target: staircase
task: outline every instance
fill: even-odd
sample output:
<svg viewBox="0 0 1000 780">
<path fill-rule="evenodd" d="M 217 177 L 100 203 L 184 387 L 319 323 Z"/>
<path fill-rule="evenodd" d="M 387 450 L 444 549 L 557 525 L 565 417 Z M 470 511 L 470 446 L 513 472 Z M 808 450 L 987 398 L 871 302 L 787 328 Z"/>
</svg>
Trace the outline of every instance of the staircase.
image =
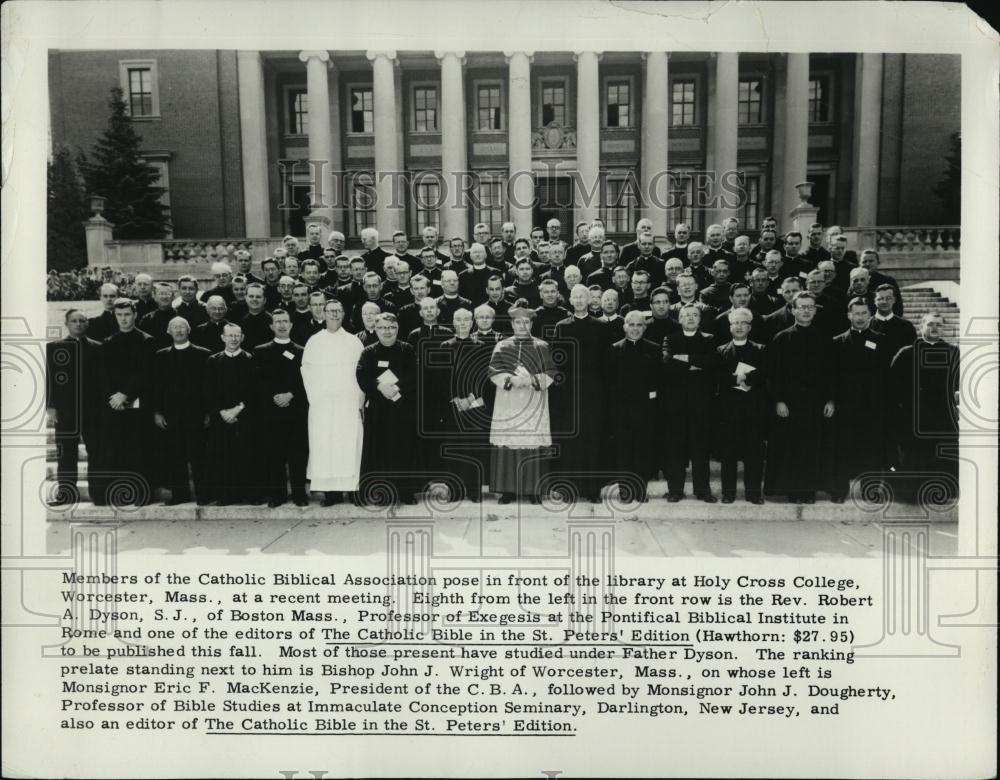
<svg viewBox="0 0 1000 780">
<path fill-rule="evenodd" d="M 942 335 L 945 340 L 953 341 L 959 336 L 960 318 L 958 305 L 934 290 L 930 287 L 911 287 L 902 289 L 902 294 L 904 309 L 904 317 L 915 325 L 919 331 L 920 321 L 924 314 L 932 311 L 938 313 L 942 316 L 944 323 Z"/>
</svg>

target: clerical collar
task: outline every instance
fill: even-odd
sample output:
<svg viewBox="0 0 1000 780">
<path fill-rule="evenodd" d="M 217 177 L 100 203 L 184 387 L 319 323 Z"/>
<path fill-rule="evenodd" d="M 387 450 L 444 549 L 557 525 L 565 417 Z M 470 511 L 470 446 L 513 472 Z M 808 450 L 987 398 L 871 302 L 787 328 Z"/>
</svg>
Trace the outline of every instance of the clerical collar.
<svg viewBox="0 0 1000 780">
<path fill-rule="evenodd" d="M 447 294 L 444 294 L 443 297 L 447 299 L 452 300 L 456 299 L 460 296 L 456 293 L 451 295 Z"/>
<path fill-rule="evenodd" d="M 223 353 L 226 357 L 234 358 L 240 355 L 244 351 L 240 348 L 233 352 L 229 352 L 228 350 L 224 350 Z"/>
<path fill-rule="evenodd" d="M 273 339 L 274 343 L 279 344 L 286 344 L 291 343 L 291 339 L 288 338 L 280 339 L 276 337 L 276 338 Z"/>
<path fill-rule="evenodd" d="M 697 332 L 697 328 L 696 330 L 689 331 L 685 329 L 685 330 L 682 331 L 684 336 L 690 337 L 694 336 Z"/>
<path fill-rule="evenodd" d="M 941 343 L 942 339 L 939 338 L 939 339 L 932 341 L 921 335 L 920 340 L 921 340 L 928 344 L 933 345 L 937 345 L 935 344 Z"/>
<path fill-rule="evenodd" d="M 736 346 L 742 346 L 746 344 L 748 340 L 748 339 L 739 340 L 733 339 L 733 344 Z"/>
<path fill-rule="evenodd" d="M 476 331 L 475 335 L 489 335 L 493 333 L 492 329 L 488 330 L 483 331 L 483 330 Z"/>
<path fill-rule="evenodd" d="M 859 334 L 864 334 L 869 328 L 867 327 L 863 329 L 860 330 L 853 327 L 851 329 L 852 332 L 861 335 Z"/>
<path fill-rule="evenodd" d="M 619 317 L 619 316 L 616 312 L 615 314 L 607 315 L 603 315 L 602 319 L 603 319 L 607 321 L 611 321 Z"/>
<path fill-rule="evenodd" d="M 883 315 L 877 312 L 874 316 L 876 320 L 883 321 L 887 321 L 892 319 L 895 315 L 891 312 L 887 315 Z"/>
<path fill-rule="evenodd" d="M 191 341 L 187 341 L 181 344 L 175 343 L 173 345 L 174 349 L 178 350 L 182 350 L 186 349 L 191 346 Z"/>
<path fill-rule="evenodd" d="M 635 339 L 630 337 L 626 337 L 628 342 L 633 344 L 637 344 L 641 339 Z"/>
<path fill-rule="evenodd" d="M 585 312 L 587 313 L 580 314 L 574 313 L 574 318 L 577 319 L 585 319 L 589 318 L 590 314 L 589 312 Z"/>
</svg>

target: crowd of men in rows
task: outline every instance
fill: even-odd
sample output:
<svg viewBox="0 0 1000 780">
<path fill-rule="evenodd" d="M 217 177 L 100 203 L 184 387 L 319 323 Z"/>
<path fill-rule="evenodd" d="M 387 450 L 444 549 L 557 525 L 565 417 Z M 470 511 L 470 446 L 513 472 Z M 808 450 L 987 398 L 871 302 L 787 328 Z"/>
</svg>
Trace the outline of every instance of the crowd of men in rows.
<svg viewBox="0 0 1000 780">
<path fill-rule="evenodd" d="M 110 283 L 99 290 L 104 312 L 90 319 L 72 309 L 66 316 L 69 338 L 49 345 L 49 406 L 56 420 L 61 501 L 73 500 L 79 437 L 88 448 L 91 498 L 102 505 L 117 473 L 136 473 L 147 485 L 169 488 L 171 505 L 195 498 L 200 503 L 285 503 L 307 504 L 306 476 L 331 504 L 342 491 L 360 501 L 350 478 L 322 488 L 319 448 L 352 449 L 336 412 L 321 427 L 312 424 L 325 379 L 320 371 L 309 388 L 302 360 L 316 333 L 350 333 L 359 343 L 349 345 L 363 423 L 361 474 L 385 474 L 405 502 L 437 475 L 455 477 L 452 492 L 477 501 L 490 488 L 504 500 L 539 498 L 544 491 L 538 468 L 525 485 L 496 476 L 498 428 L 524 432 L 550 475 L 572 498 L 598 500 L 605 485 L 618 482 L 627 498 L 646 499 L 646 482 L 662 472 L 671 502 L 682 499 L 689 467 L 695 497 L 714 503 L 708 460 L 721 459 L 721 500 L 735 501 L 738 463 L 743 462 L 745 500 L 761 504 L 767 494 L 811 504 L 820 490 L 843 503 L 853 479 L 862 475 L 941 474 L 954 493 L 955 460 L 947 446 L 957 441 L 958 350 L 941 339 L 942 318 L 928 314 L 917 331 L 905 318 L 897 282 L 879 270 L 878 251 L 851 252 L 841 231 L 816 225 L 778 237 L 775 221 L 766 217 L 754 244 L 733 220 L 706 228 L 704 242 L 691 241 L 688 225 L 676 225 L 670 249 L 657 248 L 649 220 L 638 221 L 635 240 L 620 247 L 608 239 L 600 222 L 580 222 L 572 246 L 561 240 L 558 220 L 519 238 L 508 222 L 497 237 L 478 224 L 471 245 L 454 236 L 442 252 L 436 228 L 424 228 L 422 248 L 412 253 L 405 232 L 392 236 L 393 252 L 381 248 L 375 229 L 362 231 L 363 254 L 345 256 L 343 235 L 334 231 L 324 244 L 320 226 L 308 225 L 305 249 L 292 236 L 256 269 L 249 250 L 213 267 L 214 285 L 204 292 L 190 275 L 173 284 L 137 275 L 131 299 Z M 521 385 L 523 343 L 542 356 L 522 384 L 543 396 L 545 436 L 491 419 L 499 395 Z M 501 368 L 501 342 L 517 345 L 517 368 Z M 895 491 L 912 497 L 920 487 L 912 480 Z"/>
</svg>

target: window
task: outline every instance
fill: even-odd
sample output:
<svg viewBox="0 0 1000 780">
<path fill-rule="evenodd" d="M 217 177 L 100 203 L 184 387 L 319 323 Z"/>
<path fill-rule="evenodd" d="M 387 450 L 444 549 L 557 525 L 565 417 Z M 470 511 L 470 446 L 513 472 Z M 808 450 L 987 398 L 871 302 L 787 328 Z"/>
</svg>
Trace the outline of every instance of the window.
<svg viewBox="0 0 1000 780">
<path fill-rule="evenodd" d="M 741 182 L 744 193 L 743 203 L 737 215 L 741 225 L 746 229 L 758 226 L 759 222 L 760 210 L 761 176 L 755 175 L 742 175 Z"/>
<path fill-rule="evenodd" d="M 678 80 L 673 82 L 671 93 L 672 126 L 689 126 L 696 124 L 695 115 L 695 80 Z"/>
<path fill-rule="evenodd" d="M 821 76 L 811 76 L 809 84 L 809 121 L 813 123 L 830 122 L 830 80 L 827 75 Z"/>
<path fill-rule="evenodd" d="M 350 108 L 349 113 L 349 132 L 360 134 L 373 132 L 373 119 L 374 115 L 373 100 L 373 89 L 369 86 L 364 87 L 353 87 L 349 89 Z"/>
<path fill-rule="evenodd" d="M 415 233 L 421 233 L 424 228 L 430 226 L 439 229 L 440 183 L 435 178 L 425 177 L 414 182 L 413 194 L 415 205 Z"/>
<path fill-rule="evenodd" d="M 602 218 L 607 233 L 629 233 L 635 228 L 637 204 L 632 179 L 608 179 L 605 184 L 605 198 Z"/>
<path fill-rule="evenodd" d="M 502 130 L 502 100 L 501 85 L 497 83 L 477 85 L 477 129 L 481 131 Z"/>
<path fill-rule="evenodd" d="M 631 95 L 631 84 L 627 81 L 609 81 L 606 86 L 606 126 L 610 128 L 627 128 L 632 126 Z"/>
<path fill-rule="evenodd" d="M 541 125 L 545 126 L 553 122 L 559 125 L 565 126 L 567 113 L 566 98 L 566 80 L 541 80 Z"/>
<path fill-rule="evenodd" d="M 438 95 L 437 88 L 432 86 L 420 86 L 413 89 L 413 105 L 414 109 L 413 122 L 413 131 L 418 132 L 436 132 L 438 128 Z"/>
<path fill-rule="evenodd" d="M 308 135 L 309 118 L 308 113 L 308 97 L 306 89 L 302 87 L 288 87 L 285 92 L 286 114 L 286 133 L 290 135 Z"/>
<path fill-rule="evenodd" d="M 760 79 L 739 80 L 738 95 L 738 125 L 759 124 L 763 122 L 762 107 L 762 88 Z"/>
<path fill-rule="evenodd" d="M 694 183 L 692 178 L 681 173 L 675 172 L 670 175 L 670 187 L 668 204 L 671 224 L 685 223 L 693 230 L 695 229 L 693 204 L 694 200 Z"/>
<path fill-rule="evenodd" d="M 377 201 L 376 190 L 371 174 L 361 173 L 351 178 L 351 208 L 353 216 L 354 235 L 358 237 L 363 229 L 369 227 L 375 227 L 376 217 L 375 205 Z"/>
<path fill-rule="evenodd" d="M 119 62 L 119 72 L 120 82 L 127 113 L 134 119 L 159 117 L 158 90 L 158 80 L 156 60 L 124 60 Z"/>
<path fill-rule="evenodd" d="M 484 223 L 489 226 L 492 234 L 499 234 L 504 221 L 503 180 L 498 177 L 480 176 L 476 194 L 477 205 L 475 221 Z"/>
</svg>

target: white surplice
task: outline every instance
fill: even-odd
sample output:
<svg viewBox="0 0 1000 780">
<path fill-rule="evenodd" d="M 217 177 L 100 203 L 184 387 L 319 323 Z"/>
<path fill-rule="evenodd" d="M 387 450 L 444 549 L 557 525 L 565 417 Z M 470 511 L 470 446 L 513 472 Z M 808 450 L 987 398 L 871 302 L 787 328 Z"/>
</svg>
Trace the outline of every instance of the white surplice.
<svg viewBox="0 0 1000 780">
<path fill-rule="evenodd" d="M 361 408 L 365 397 L 356 380 L 356 368 L 364 346 L 357 337 L 342 329 L 334 332 L 324 329 L 311 336 L 306 344 L 302 362 L 302 376 L 309 403 L 308 421 L 309 457 L 307 472 L 311 491 L 353 491 L 358 489 L 363 439 Z"/>
</svg>

